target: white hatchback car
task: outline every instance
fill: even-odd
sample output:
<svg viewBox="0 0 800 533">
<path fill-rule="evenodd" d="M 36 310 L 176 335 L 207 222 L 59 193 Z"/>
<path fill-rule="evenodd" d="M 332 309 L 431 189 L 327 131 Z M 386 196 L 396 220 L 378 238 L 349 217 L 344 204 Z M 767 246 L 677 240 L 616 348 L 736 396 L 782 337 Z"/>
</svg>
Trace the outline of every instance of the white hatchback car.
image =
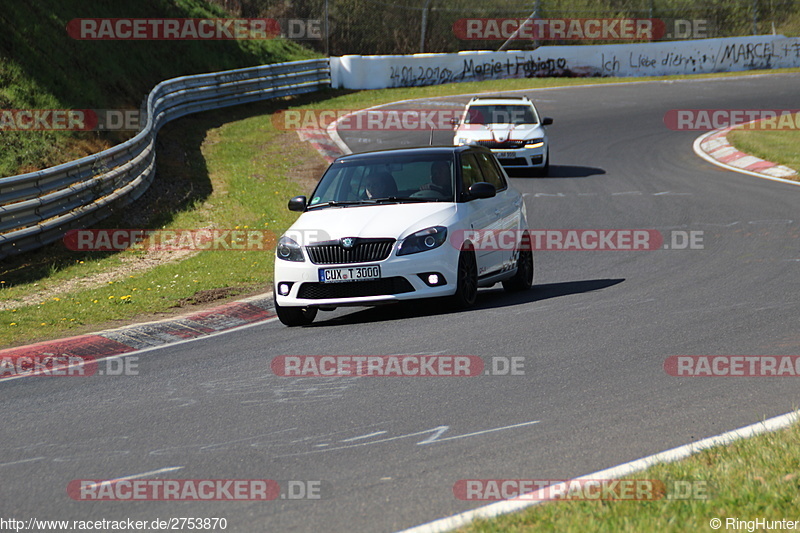
<svg viewBox="0 0 800 533">
<path fill-rule="evenodd" d="M 505 172 L 489 150 L 478 146 L 432 147 L 380 151 L 342 156 L 332 163 L 319 182 L 309 201 L 304 195 L 290 199 L 288 209 L 303 212 L 277 243 L 274 282 L 275 306 L 280 321 L 289 326 L 311 324 L 319 309 L 328 310 L 341 306 L 370 306 L 412 299 L 448 296 L 463 308 L 475 304 L 478 288 L 491 286 L 500 281 L 508 291 L 530 289 L 535 268 L 522 195 L 510 186 Z"/>
<path fill-rule="evenodd" d="M 553 123 L 552 118 L 540 116 L 532 101 L 526 97 L 497 96 L 499 97 L 475 97 L 467 105 L 461 120 L 454 119 L 455 130 L 454 145 L 477 144 L 491 149 L 503 167 L 510 169 L 525 169 L 532 170 L 543 176 L 549 175 L 550 164 L 549 143 L 545 127 Z"/>
</svg>

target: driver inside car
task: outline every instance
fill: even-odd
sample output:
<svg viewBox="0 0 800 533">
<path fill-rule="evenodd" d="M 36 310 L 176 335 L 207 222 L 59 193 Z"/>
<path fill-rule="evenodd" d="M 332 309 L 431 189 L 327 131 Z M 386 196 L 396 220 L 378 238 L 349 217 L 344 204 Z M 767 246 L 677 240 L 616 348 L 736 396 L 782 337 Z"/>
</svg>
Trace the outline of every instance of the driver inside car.
<svg viewBox="0 0 800 533">
<path fill-rule="evenodd" d="M 420 190 L 429 190 L 440 193 L 444 195 L 451 195 L 451 178 L 450 167 L 448 163 L 444 161 L 435 161 L 431 166 L 431 174 L 430 183 L 423 184 L 420 188 Z"/>
<path fill-rule="evenodd" d="M 364 195 L 366 199 L 385 198 L 395 196 L 397 195 L 397 186 L 392 176 L 387 172 L 378 172 L 380 173 L 371 174 L 366 181 Z"/>
</svg>

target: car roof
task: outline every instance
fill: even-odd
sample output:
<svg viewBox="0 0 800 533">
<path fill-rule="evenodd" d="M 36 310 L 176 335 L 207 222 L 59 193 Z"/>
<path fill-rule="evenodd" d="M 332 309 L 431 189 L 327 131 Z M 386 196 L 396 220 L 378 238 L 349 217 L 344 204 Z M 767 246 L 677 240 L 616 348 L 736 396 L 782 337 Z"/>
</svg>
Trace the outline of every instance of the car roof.
<svg viewBox="0 0 800 533">
<path fill-rule="evenodd" d="M 442 146 L 430 146 L 407 148 L 388 149 L 357 153 L 341 156 L 335 161 L 349 161 L 363 159 L 374 159 L 389 156 L 438 155 L 453 155 L 464 152 L 473 152 L 478 151 L 491 153 L 490 149 L 476 145 L 466 145 L 458 146 L 444 145 Z"/>
<path fill-rule="evenodd" d="M 491 97 L 477 97 L 472 99 L 467 105 L 469 106 L 477 104 L 478 105 L 522 105 L 526 106 L 533 105 L 533 102 L 526 97 L 515 97 L 493 96 Z"/>
</svg>

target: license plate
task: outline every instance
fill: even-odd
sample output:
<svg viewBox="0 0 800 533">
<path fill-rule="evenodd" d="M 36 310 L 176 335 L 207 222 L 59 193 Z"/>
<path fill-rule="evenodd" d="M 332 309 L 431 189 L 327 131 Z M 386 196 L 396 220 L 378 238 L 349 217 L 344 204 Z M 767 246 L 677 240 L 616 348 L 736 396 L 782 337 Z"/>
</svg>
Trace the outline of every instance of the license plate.
<svg viewBox="0 0 800 533">
<path fill-rule="evenodd" d="M 500 159 L 505 159 L 512 158 L 516 157 L 516 156 L 515 152 L 496 152 L 496 157 Z"/>
<path fill-rule="evenodd" d="M 371 280 L 380 279 L 380 266 L 376 265 L 370 266 L 334 268 L 319 269 L 319 281 L 322 283 L 333 283 Z"/>
</svg>

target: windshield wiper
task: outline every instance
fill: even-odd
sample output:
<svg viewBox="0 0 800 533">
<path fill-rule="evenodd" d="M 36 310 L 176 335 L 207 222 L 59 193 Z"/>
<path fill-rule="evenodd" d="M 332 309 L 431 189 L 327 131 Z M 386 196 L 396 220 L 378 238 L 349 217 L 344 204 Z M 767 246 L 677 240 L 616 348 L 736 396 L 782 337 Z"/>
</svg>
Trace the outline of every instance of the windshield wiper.
<svg viewBox="0 0 800 533">
<path fill-rule="evenodd" d="M 311 209 L 319 207 L 331 207 L 331 206 L 335 207 L 340 206 L 355 205 L 359 205 L 364 204 L 370 202 L 360 201 L 330 201 L 308 206 L 308 209 Z"/>
<path fill-rule="evenodd" d="M 386 198 L 380 198 L 372 200 L 376 203 L 388 203 L 392 202 L 405 203 L 415 203 L 426 202 L 434 199 L 419 198 L 399 197 L 388 197 Z"/>
</svg>

